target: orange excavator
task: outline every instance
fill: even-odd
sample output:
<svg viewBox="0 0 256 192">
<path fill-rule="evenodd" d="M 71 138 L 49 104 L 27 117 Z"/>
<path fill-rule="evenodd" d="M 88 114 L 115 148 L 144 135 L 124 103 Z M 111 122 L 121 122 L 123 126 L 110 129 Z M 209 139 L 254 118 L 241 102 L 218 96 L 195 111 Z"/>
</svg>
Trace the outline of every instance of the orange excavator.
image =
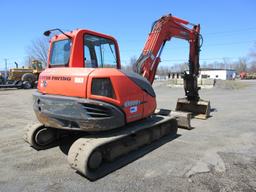
<svg viewBox="0 0 256 192">
<path fill-rule="evenodd" d="M 160 61 L 160 56 L 166 42 L 174 37 L 186 40 L 190 43 L 189 66 L 189 73 L 184 75 L 184 85 L 186 97 L 178 100 L 176 109 L 192 112 L 195 116 L 202 115 L 206 117 L 209 115 L 209 102 L 200 100 L 198 93 L 197 78 L 199 67 L 200 35 L 200 26 L 175 17 L 170 14 L 162 17 L 154 23 L 142 53 L 135 65 L 137 73 L 121 71 L 119 50 L 117 42 L 114 37 L 92 31 L 80 29 L 65 33 L 59 29 L 48 30 L 44 34 L 48 37 L 53 30 L 61 33 L 53 36 L 50 43 L 47 69 L 40 74 L 38 85 L 38 90 L 34 95 L 34 111 L 40 123 L 27 126 L 24 139 L 33 147 L 37 149 L 46 149 L 59 137 L 59 133 L 65 131 L 70 132 L 83 131 L 87 134 L 73 143 L 68 154 L 68 161 L 71 167 L 92 180 L 96 179 L 104 175 L 106 171 L 106 165 L 113 163 L 126 154 L 139 148 L 147 145 L 167 135 L 177 133 L 177 120 L 173 117 L 155 113 L 156 107 L 156 96 L 152 86 L 158 65 Z M 188 25 L 192 26 L 191 30 Z"/>
</svg>

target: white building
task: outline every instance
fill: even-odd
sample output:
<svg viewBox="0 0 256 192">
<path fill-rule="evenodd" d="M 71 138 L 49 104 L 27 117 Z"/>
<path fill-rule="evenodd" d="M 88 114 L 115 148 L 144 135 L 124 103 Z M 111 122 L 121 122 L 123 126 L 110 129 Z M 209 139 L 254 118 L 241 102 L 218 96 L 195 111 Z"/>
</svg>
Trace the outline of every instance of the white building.
<svg viewBox="0 0 256 192">
<path fill-rule="evenodd" d="M 231 69 L 202 69 L 200 70 L 199 79 L 206 79 L 206 78 L 210 79 L 214 79 L 229 80 L 235 79 L 236 74 L 235 70 Z"/>
<path fill-rule="evenodd" d="M 236 71 L 232 69 L 200 69 L 199 74 L 198 80 L 199 79 L 216 79 L 227 80 L 231 80 L 235 79 L 236 75 Z M 173 72 L 175 73 L 170 73 L 168 76 L 169 79 L 182 79 L 183 73 L 184 72 Z M 189 71 L 186 71 L 186 73 L 189 73 Z"/>
</svg>

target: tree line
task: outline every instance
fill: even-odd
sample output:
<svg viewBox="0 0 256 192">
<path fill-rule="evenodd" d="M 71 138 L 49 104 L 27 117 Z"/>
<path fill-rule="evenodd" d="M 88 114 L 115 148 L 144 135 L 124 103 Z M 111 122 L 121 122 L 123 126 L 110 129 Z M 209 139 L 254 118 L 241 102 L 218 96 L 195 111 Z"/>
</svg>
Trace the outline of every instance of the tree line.
<svg viewBox="0 0 256 192">
<path fill-rule="evenodd" d="M 242 57 L 235 61 L 228 58 L 223 58 L 223 61 L 205 62 L 201 63 L 201 68 L 220 69 L 235 69 L 238 74 L 243 71 L 248 72 L 256 72 L 256 42 L 254 46 L 254 47 L 250 52 L 248 56 Z M 32 41 L 30 45 L 27 48 L 27 56 L 25 62 L 26 65 L 30 65 L 32 60 L 36 59 L 37 60 L 41 61 L 41 62 L 45 68 L 47 61 L 47 55 L 49 47 L 49 39 L 45 37 L 43 37 L 36 40 Z M 170 65 L 161 65 L 161 63 L 160 63 L 157 71 L 157 75 L 167 75 L 172 72 L 184 72 L 182 71 L 188 70 L 188 63 L 180 63 L 174 64 L 170 63 Z M 134 71 L 134 64 L 137 60 L 138 59 L 134 56 L 130 58 L 128 65 L 123 65 L 122 68 L 127 71 Z"/>
<path fill-rule="evenodd" d="M 232 60 L 229 58 L 223 58 L 222 61 L 206 62 L 201 63 L 200 66 L 201 69 L 234 69 L 238 75 L 241 72 L 252 72 L 256 73 L 256 42 L 254 46 L 254 47 L 247 56 L 238 58 L 237 60 Z M 157 71 L 157 75 L 167 75 L 170 73 L 183 72 L 188 69 L 188 63 L 180 63 L 174 64 L 170 63 L 169 65 L 161 65 L 161 63 L 160 63 Z M 131 57 L 128 65 L 124 66 L 124 69 L 128 71 L 132 71 L 133 70 L 133 66 L 136 61 L 136 57 L 134 56 L 132 57 Z"/>
</svg>

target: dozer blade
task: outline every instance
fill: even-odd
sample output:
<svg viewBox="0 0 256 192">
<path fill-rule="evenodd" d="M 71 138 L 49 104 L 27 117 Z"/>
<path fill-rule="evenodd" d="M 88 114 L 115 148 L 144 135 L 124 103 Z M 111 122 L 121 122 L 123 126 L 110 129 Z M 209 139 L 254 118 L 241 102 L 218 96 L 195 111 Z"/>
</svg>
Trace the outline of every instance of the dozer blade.
<svg viewBox="0 0 256 192">
<path fill-rule="evenodd" d="M 210 113 L 210 101 L 202 100 L 201 99 L 198 101 L 190 101 L 185 98 L 179 98 L 176 105 L 176 111 L 178 111 L 191 112 L 193 117 L 199 119 L 207 119 L 209 117 Z"/>
<path fill-rule="evenodd" d="M 190 129 L 188 130 L 192 129 L 191 124 L 191 114 L 190 112 L 178 111 L 173 111 L 166 109 L 156 109 L 155 112 L 156 115 L 170 116 L 176 118 L 178 127 L 179 128 Z"/>
</svg>

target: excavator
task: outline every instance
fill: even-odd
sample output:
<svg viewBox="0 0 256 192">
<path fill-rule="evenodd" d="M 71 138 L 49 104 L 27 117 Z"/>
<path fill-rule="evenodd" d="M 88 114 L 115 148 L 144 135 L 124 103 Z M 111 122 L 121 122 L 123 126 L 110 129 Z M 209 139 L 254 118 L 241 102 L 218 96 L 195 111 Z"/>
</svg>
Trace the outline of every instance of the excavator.
<svg viewBox="0 0 256 192">
<path fill-rule="evenodd" d="M 169 14 L 162 17 L 154 22 L 141 55 L 135 64 L 137 72 L 125 72 L 121 68 L 118 43 L 114 37 L 89 30 L 80 29 L 69 32 L 64 32 L 59 29 L 48 30 L 44 33 L 47 37 L 54 31 L 60 31 L 51 37 L 47 68 L 39 75 L 38 90 L 33 94 L 34 100 L 34 110 L 39 123 L 32 124 L 26 127 L 24 138 L 32 147 L 38 150 L 46 149 L 59 138 L 61 132 L 82 132 L 86 134 L 74 142 L 68 151 L 68 161 L 71 167 L 89 179 L 94 180 L 104 175 L 107 166 L 114 163 L 127 154 L 152 143 L 167 135 L 177 135 L 177 121 L 175 117 L 156 113 L 156 95 L 152 87 L 162 51 L 166 42 L 173 38 L 179 38 L 188 41 L 190 45 L 189 62 L 189 73 L 184 75 L 184 86 L 186 97 L 178 100 L 176 110 L 190 111 L 196 116 L 209 116 L 210 103 L 199 98 L 197 83 L 197 79 L 199 68 L 200 36 L 200 26 L 192 24 Z"/>
</svg>

